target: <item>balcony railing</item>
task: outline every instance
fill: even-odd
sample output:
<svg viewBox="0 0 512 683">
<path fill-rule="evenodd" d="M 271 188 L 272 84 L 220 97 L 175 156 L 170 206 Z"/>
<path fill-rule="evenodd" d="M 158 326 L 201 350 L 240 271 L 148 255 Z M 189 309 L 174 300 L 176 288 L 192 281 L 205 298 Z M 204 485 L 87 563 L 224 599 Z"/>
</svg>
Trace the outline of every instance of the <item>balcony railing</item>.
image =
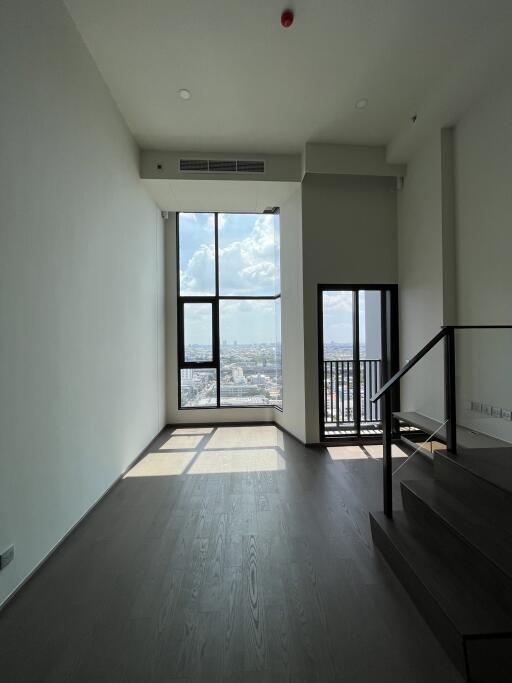
<svg viewBox="0 0 512 683">
<path fill-rule="evenodd" d="M 381 385 L 381 359 L 367 359 L 356 361 L 352 359 L 323 361 L 324 420 L 326 427 L 347 427 L 354 424 L 356 419 L 355 390 L 357 375 L 354 374 L 355 365 L 359 365 L 360 418 L 361 424 L 372 424 L 381 422 L 381 410 L 380 403 L 372 403 L 370 399 L 379 389 Z"/>
</svg>

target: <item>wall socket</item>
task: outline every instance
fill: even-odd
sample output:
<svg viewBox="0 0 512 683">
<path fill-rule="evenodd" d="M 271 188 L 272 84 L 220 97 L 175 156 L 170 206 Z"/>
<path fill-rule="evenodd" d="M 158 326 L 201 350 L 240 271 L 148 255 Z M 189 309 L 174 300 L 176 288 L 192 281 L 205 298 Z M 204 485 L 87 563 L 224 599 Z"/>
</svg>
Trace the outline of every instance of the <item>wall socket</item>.
<svg viewBox="0 0 512 683">
<path fill-rule="evenodd" d="M 14 558 L 14 545 L 12 545 L 0 554 L 0 570 L 4 569 L 7 565 L 11 563 Z"/>
<path fill-rule="evenodd" d="M 474 412 L 478 412 L 490 417 L 504 419 L 512 422 L 512 410 L 508 409 L 504 409 L 499 407 L 480 403 L 476 401 L 464 401 L 464 407 Z"/>
</svg>

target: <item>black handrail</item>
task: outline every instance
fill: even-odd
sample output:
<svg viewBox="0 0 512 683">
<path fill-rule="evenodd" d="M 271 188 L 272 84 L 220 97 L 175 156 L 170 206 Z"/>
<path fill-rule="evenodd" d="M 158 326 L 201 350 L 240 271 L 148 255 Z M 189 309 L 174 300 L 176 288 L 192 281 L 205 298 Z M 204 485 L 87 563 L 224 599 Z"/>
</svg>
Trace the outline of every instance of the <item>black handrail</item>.
<svg viewBox="0 0 512 683">
<path fill-rule="evenodd" d="M 378 400 L 398 382 L 401 378 L 404 375 L 415 365 L 448 333 L 447 328 L 444 328 L 434 337 L 411 359 L 389 380 L 384 384 L 381 388 L 371 399 L 372 403 Z"/>
<path fill-rule="evenodd" d="M 382 387 L 370 400 L 374 402 L 383 400 L 381 411 L 383 418 L 383 470 L 384 488 L 383 492 L 384 512 L 388 517 L 392 518 L 392 425 L 393 417 L 392 413 L 390 391 L 401 378 L 419 362 L 441 339 L 445 339 L 444 368 L 446 431 L 447 436 L 446 441 L 448 451 L 456 456 L 457 450 L 455 367 L 455 330 L 474 329 L 512 329 L 512 325 L 453 325 L 443 327 L 428 343 L 391 378 Z"/>
</svg>

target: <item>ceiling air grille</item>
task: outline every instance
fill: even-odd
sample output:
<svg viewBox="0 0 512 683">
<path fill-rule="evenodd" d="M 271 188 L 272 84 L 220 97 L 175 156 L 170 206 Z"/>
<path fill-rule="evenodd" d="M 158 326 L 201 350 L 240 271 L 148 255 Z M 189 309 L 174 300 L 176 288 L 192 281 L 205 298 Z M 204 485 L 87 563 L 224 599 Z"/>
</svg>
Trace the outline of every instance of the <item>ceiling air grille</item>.
<svg viewBox="0 0 512 683">
<path fill-rule="evenodd" d="M 265 161 L 238 160 L 237 163 L 237 171 L 240 173 L 265 173 Z"/>
<path fill-rule="evenodd" d="M 210 160 L 208 163 L 209 168 L 209 172 L 216 173 L 237 172 L 237 162 L 233 160 Z"/>
<path fill-rule="evenodd" d="M 189 172 L 208 172 L 208 160 L 192 159 L 180 159 L 180 171 Z"/>
<path fill-rule="evenodd" d="M 195 159 L 180 159 L 180 163 L 179 167 L 181 172 L 187 172 L 196 173 L 200 172 L 215 173 L 243 173 L 258 174 L 265 173 L 265 162 L 260 160 L 217 160 Z"/>
</svg>

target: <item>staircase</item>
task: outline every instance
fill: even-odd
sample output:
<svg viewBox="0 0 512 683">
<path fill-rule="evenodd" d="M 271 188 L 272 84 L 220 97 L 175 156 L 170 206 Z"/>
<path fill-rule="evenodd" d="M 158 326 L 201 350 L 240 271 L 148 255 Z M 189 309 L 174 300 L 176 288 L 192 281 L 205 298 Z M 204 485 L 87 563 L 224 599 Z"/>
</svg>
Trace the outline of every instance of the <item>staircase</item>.
<svg viewBox="0 0 512 683">
<path fill-rule="evenodd" d="M 383 413 L 388 423 L 384 425 L 384 491 L 385 511 L 369 514 L 374 542 L 404 586 L 465 680 L 471 683 L 510 683 L 512 679 L 512 445 L 448 422 L 447 426 L 416 413 L 391 412 L 386 405 L 387 393 L 405 372 L 401 371 L 380 390 L 380 397 L 384 399 Z M 435 441 L 452 444 L 452 448 L 434 449 L 432 477 L 420 480 L 403 478 L 399 485 L 403 510 L 393 505 L 391 480 L 391 424 L 397 421 L 430 433 L 436 431 Z M 378 394 L 371 400 L 379 400 Z"/>
</svg>

